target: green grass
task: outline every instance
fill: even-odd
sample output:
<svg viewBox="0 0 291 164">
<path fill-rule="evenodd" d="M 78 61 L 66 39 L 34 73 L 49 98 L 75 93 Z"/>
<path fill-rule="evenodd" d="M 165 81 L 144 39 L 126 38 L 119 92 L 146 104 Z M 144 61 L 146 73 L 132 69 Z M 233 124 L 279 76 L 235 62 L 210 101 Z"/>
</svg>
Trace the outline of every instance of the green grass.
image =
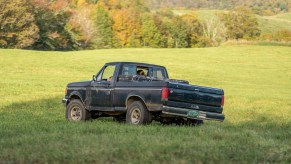
<svg viewBox="0 0 291 164">
<path fill-rule="evenodd" d="M 274 46 L 224 46 L 219 48 L 175 49 L 126 49 L 65 52 L 50 52 L 15 50 L 0 50 L 0 97 L 0 163 L 113 163 L 209 163 L 273 163 L 278 162 L 291 163 L 291 95 L 291 47 Z M 178 126 L 173 125 L 163 126 L 156 122 L 147 126 L 133 126 L 115 123 L 109 119 L 105 118 L 87 122 L 75 123 L 66 121 L 64 115 L 65 108 L 61 104 L 65 87 L 68 82 L 91 79 L 92 75 L 96 73 L 104 63 L 113 61 L 133 61 L 157 64 L 167 66 L 170 77 L 188 80 L 193 84 L 222 88 L 225 90 L 225 105 L 224 112 L 226 116 L 225 122 L 206 121 L 204 125 L 196 127 Z"/>
</svg>

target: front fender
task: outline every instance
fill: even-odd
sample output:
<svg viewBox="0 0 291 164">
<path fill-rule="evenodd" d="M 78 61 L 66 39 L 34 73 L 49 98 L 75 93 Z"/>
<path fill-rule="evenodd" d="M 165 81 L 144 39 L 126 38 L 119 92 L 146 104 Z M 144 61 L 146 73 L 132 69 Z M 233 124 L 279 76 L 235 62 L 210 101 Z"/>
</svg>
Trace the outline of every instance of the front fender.
<svg viewBox="0 0 291 164">
<path fill-rule="evenodd" d="M 77 91 L 74 91 L 70 93 L 69 96 L 68 102 L 72 99 L 80 99 L 83 104 L 84 102 L 84 97 L 83 99 L 82 94 Z"/>
</svg>

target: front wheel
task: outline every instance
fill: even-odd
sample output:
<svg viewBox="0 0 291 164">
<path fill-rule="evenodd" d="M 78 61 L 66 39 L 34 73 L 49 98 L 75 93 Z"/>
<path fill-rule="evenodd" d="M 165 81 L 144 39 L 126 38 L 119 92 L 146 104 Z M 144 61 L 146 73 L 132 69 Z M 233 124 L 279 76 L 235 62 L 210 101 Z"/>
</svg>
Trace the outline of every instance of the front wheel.
<svg viewBox="0 0 291 164">
<path fill-rule="evenodd" d="M 126 122 L 130 124 L 133 124 L 138 125 L 151 123 L 152 120 L 150 112 L 149 112 L 143 104 L 139 101 L 136 101 L 129 105 L 126 115 Z"/>
<path fill-rule="evenodd" d="M 88 120 L 92 117 L 91 116 L 90 112 L 86 110 L 83 104 L 80 100 L 76 99 L 72 99 L 74 100 L 71 100 L 67 106 L 66 111 L 66 119 L 70 121 L 81 121 Z"/>
</svg>

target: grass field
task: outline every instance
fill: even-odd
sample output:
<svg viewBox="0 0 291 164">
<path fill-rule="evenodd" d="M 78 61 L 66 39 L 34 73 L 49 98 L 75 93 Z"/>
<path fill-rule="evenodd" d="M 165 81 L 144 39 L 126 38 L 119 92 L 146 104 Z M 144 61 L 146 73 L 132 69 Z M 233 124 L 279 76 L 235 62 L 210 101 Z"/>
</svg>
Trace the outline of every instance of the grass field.
<svg viewBox="0 0 291 164">
<path fill-rule="evenodd" d="M 216 48 L 178 49 L 125 49 L 64 52 L 50 52 L 15 50 L 0 50 L 0 97 L 0 163 L 113 163 L 231 163 L 235 162 L 244 163 L 271 163 L 278 162 L 291 163 L 291 48 L 275 46 L 224 46 Z M 66 84 L 70 82 L 91 79 L 92 75 L 96 73 L 104 63 L 112 61 L 133 61 L 157 64 L 166 66 L 171 78 L 188 80 L 193 84 L 222 88 L 225 90 L 225 105 L 224 112 L 226 119 L 223 123 L 210 121 L 206 121 L 204 125 L 192 127 L 171 125 L 163 126 L 156 122 L 147 126 L 133 126 L 115 123 L 108 118 L 98 119 L 93 121 L 77 123 L 67 122 L 64 115 L 65 108 L 61 104 Z"/>
</svg>

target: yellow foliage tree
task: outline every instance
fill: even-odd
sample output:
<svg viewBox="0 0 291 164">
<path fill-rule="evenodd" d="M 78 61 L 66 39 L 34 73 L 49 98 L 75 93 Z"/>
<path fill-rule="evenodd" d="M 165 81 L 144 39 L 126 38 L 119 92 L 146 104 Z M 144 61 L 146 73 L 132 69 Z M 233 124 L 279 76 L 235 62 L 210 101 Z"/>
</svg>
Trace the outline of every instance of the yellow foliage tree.
<svg viewBox="0 0 291 164">
<path fill-rule="evenodd" d="M 86 4 L 86 0 L 78 0 L 77 2 L 77 6 L 80 7 L 85 5 Z"/>
<path fill-rule="evenodd" d="M 130 10 L 126 9 L 122 9 L 118 10 L 112 10 L 111 13 L 113 21 L 114 22 L 112 28 L 120 43 L 122 47 L 128 47 L 133 45 L 129 44 L 134 42 L 135 46 L 140 46 L 139 40 L 138 39 L 140 35 L 140 28 L 141 28 L 138 20 L 139 14 L 134 12 L 130 12 Z"/>
</svg>

